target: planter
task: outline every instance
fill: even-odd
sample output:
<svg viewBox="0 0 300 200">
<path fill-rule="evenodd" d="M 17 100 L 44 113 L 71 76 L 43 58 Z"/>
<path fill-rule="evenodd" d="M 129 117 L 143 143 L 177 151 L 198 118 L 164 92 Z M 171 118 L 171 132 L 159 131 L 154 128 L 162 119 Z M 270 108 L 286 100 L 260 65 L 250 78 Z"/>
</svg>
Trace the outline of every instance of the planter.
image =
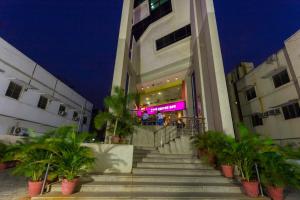
<svg viewBox="0 0 300 200">
<path fill-rule="evenodd" d="M 222 172 L 225 177 L 229 178 L 233 178 L 234 176 L 234 167 L 229 165 L 221 165 Z"/>
<path fill-rule="evenodd" d="M 242 183 L 244 190 L 245 194 L 250 197 L 258 197 L 259 195 L 259 185 L 258 181 L 242 181 Z"/>
<path fill-rule="evenodd" d="M 283 200 L 284 198 L 283 191 L 284 193 L 284 188 L 280 187 L 267 186 L 267 189 L 269 197 L 273 198 L 271 199 L 274 200 Z"/>
<path fill-rule="evenodd" d="M 197 156 L 199 159 L 207 154 L 206 150 L 200 149 L 198 149 L 198 152 Z"/>
<path fill-rule="evenodd" d="M 28 181 L 28 195 L 31 197 L 38 196 L 40 194 L 42 187 L 43 182 L 41 181 Z"/>
<path fill-rule="evenodd" d="M 68 179 L 63 179 L 62 182 L 62 186 L 61 190 L 63 195 L 69 195 L 73 194 L 78 183 L 78 180 L 80 179 L 76 178 L 70 181 L 66 180 Z"/>
<path fill-rule="evenodd" d="M 119 144 L 120 142 L 120 137 L 118 136 L 112 136 L 111 141 L 113 144 Z"/>
<path fill-rule="evenodd" d="M 0 171 L 2 171 L 6 169 L 7 167 L 5 163 L 0 163 Z"/>
<path fill-rule="evenodd" d="M 216 167 L 216 165 L 217 159 L 215 155 L 211 153 L 210 152 L 207 156 L 209 164 L 214 167 Z"/>
</svg>

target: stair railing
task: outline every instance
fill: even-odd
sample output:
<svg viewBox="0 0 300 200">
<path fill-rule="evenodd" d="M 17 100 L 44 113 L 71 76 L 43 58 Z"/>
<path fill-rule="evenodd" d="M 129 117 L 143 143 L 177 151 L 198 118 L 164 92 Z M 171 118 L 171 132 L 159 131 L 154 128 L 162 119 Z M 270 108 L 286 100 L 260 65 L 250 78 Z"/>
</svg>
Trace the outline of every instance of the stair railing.
<svg viewBox="0 0 300 200">
<path fill-rule="evenodd" d="M 205 131 L 205 122 L 204 118 L 186 117 L 182 117 L 181 123 L 175 122 L 171 122 L 168 124 L 163 126 L 155 131 L 154 132 L 153 136 L 154 140 L 154 147 L 162 147 L 167 144 L 184 135 L 188 135 L 192 136 L 206 132 Z"/>
</svg>

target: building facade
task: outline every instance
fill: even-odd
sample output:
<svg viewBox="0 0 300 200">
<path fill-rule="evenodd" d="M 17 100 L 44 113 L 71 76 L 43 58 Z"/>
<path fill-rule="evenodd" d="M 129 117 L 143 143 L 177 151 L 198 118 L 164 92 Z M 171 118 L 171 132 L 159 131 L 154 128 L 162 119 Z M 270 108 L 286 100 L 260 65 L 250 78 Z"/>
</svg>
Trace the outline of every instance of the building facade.
<svg viewBox="0 0 300 200">
<path fill-rule="evenodd" d="M 79 124 L 79 130 L 88 131 L 93 104 L 81 96 L 72 89 L 44 69 L 39 65 L 12 46 L 0 37 L 0 135 L 13 134 L 20 135 L 25 134 L 29 131 L 32 130 L 38 133 L 43 133 L 51 129 L 64 125 Z"/>
<path fill-rule="evenodd" d="M 230 99 L 230 103 L 235 126 L 238 122 L 243 122 L 257 132 L 264 135 L 269 136 L 283 144 L 292 142 L 300 144 L 300 109 L 299 105 L 300 93 L 299 81 L 300 75 L 300 30 L 284 42 L 284 47 L 269 57 L 255 69 L 251 63 L 242 63 L 235 69 L 227 75 L 227 82 Z"/>
<path fill-rule="evenodd" d="M 220 47 L 213 2 L 212 0 L 124 0 L 115 65 L 113 81 L 112 86 L 122 86 L 126 92 L 137 92 L 141 94 L 140 102 L 137 108 L 140 113 L 146 110 L 151 115 L 161 111 L 167 118 L 178 117 L 195 117 L 204 118 L 206 129 L 224 131 L 229 134 L 233 134 L 233 128 Z"/>
</svg>

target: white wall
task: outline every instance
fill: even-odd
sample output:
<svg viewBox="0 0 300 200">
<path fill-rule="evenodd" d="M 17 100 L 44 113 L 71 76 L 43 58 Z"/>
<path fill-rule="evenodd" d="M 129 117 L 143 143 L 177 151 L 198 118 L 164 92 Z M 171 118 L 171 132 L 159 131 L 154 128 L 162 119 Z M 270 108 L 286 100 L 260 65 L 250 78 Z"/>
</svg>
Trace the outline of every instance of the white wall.
<svg viewBox="0 0 300 200">
<path fill-rule="evenodd" d="M 181 41 L 175 43 L 156 52 L 156 40 L 173 32 L 189 24 L 190 24 L 190 17 L 189 13 L 190 7 L 190 0 L 172 0 L 172 6 L 173 12 L 151 24 L 141 37 L 138 42 L 139 53 L 140 59 L 139 58 L 140 72 L 141 75 L 164 67 L 190 57 L 191 56 L 190 47 L 190 38 L 187 38 Z M 186 68 L 190 66 L 185 66 Z"/>
<path fill-rule="evenodd" d="M 88 130 L 93 105 L 88 101 L 33 61 L 20 52 L 1 38 L 0 39 L 0 69 L 5 71 L 0 74 L 0 134 L 6 134 L 11 127 L 18 124 L 21 127 L 34 129 L 38 132 L 44 132 L 52 128 L 64 125 L 78 124 L 72 120 L 73 112 L 77 111 L 79 114 L 83 105 L 85 116 L 89 117 L 86 125 L 83 125 L 83 130 Z M 5 96 L 10 81 L 13 81 L 23 86 L 23 89 L 18 100 Z M 45 110 L 37 108 L 38 101 L 41 95 L 45 95 L 48 99 L 48 104 Z M 64 117 L 58 116 L 58 110 L 61 103 L 68 105 L 66 110 L 69 114 Z M 29 83 L 36 89 L 24 89 Z"/>
</svg>

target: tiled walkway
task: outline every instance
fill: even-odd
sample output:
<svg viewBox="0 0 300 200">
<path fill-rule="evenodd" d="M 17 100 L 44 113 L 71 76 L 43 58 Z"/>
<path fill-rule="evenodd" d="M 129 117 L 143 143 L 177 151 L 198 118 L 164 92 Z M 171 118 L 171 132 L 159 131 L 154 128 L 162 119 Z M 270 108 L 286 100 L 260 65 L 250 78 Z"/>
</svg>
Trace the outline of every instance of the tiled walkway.
<svg viewBox="0 0 300 200">
<path fill-rule="evenodd" d="M 27 196 L 26 195 L 27 184 L 26 179 L 22 177 L 19 177 L 11 176 L 8 169 L 4 171 L 0 172 L 0 200 L 18 200 L 22 199 Z"/>
</svg>

